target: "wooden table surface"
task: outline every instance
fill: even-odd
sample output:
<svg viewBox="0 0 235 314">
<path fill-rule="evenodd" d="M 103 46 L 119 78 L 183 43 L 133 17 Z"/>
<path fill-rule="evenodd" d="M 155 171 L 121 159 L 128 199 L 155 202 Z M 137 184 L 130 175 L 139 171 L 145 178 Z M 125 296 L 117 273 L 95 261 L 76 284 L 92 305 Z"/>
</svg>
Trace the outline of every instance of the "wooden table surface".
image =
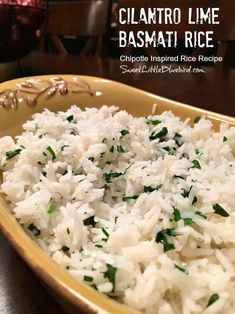
<svg viewBox="0 0 235 314">
<path fill-rule="evenodd" d="M 168 98 L 186 103 L 206 109 L 233 116 L 235 116 L 235 69 L 224 69 L 216 72 L 213 68 L 205 68 L 205 73 L 201 74 L 148 73 L 141 74 L 135 73 L 121 74 L 120 64 L 127 64 L 122 63 L 118 60 L 110 59 L 99 59 L 93 60 L 81 58 L 74 56 L 62 56 L 51 54 L 43 54 L 34 52 L 22 60 L 21 64 L 25 75 L 56 74 L 74 74 L 91 75 L 103 77 L 119 81 Z M 37 278 L 11 247 L 5 238 L 0 234 L 0 254 L 1 258 L 0 267 L 0 313 L 5 314 L 34 314 L 55 313 L 61 314 L 65 312 L 56 304 Z M 9 79 L 13 78 L 13 74 L 7 71 L 5 79 Z M 133 67 L 138 67 L 137 63 Z"/>
</svg>

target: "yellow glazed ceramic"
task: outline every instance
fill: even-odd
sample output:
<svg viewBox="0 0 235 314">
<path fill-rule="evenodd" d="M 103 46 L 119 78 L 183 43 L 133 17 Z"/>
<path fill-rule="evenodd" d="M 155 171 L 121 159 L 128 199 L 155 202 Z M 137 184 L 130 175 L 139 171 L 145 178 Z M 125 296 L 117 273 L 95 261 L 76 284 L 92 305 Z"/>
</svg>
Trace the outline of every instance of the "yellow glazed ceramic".
<svg viewBox="0 0 235 314">
<path fill-rule="evenodd" d="M 221 121 L 225 121 L 232 125 L 235 125 L 235 119 L 222 115 L 199 109 L 156 96 L 128 86 L 115 82 L 100 78 L 84 76 L 67 75 L 55 76 L 44 76 L 18 79 L 0 84 L 0 137 L 7 135 L 15 136 L 21 132 L 21 126 L 34 112 L 41 112 L 45 107 L 53 111 L 65 110 L 71 105 L 76 104 L 82 108 L 87 107 L 99 107 L 103 105 L 118 105 L 120 109 L 124 109 L 135 116 L 146 116 L 151 114 L 153 105 L 156 104 L 156 112 L 159 113 L 166 110 L 171 110 L 176 114 L 183 118 L 190 117 L 192 121 L 198 116 L 204 115 L 213 121 L 216 129 Z M 20 255 L 38 275 L 50 289 L 57 300 L 70 313 L 78 313 L 79 310 L 90 313 L 131 314 L 140 313 L 108 298 L 82 283 L 78 282 L 69 275 L 66 271 L 61 268 L 49 257 L 26 235 L 21 227 L 10 212 L 9 208 L 4 199 L 4 195 L 0 195 L 0 229 L 5 235 Z"/>
</svg>

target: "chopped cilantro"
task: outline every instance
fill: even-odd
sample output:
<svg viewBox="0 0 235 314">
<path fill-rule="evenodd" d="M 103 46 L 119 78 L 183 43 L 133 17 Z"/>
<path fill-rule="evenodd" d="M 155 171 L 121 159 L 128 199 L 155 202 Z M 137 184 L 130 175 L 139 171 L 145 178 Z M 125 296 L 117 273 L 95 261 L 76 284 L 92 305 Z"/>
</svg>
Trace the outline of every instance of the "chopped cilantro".
<svg viewBox="0 0 235 314">
<path fill-rule="evenodd" d="M 228 212 L 225 211 L 223 207 L 222 207 L 217 203 L 212 206 L 214 210 L 214 214 L 215 213 L 223 217 L 228 217 L 230 216 Z"/>
<path fill-rule="evenodd" d="M 201 169 L 201 166 L 198 160 L 194 160 L 192 161 L 193 165 L 191 168 Z"/>
<path fill-rule="evenodd" d="M 61 249 L 63 252 L 67 252 L 71 249 L 65 245 L 61 247 Z"/>
<path fill-rule="evenodd" d="M 188 275 L 188 271 L 186 267 L 182 267 L 177 265 L 178 264 L 174 264 L 174 268 L 175 268 L 184 273 Z"/>
<path fill-rule="evenodd" d="M 48 146 L 46 150 L 50 153 L 52 160 L 53 162 L 56 158 L 56 155 L 54 151 L 51 147 L 52 146 Z"/>
<path fill-rule="evenodd" d="M 67 226 L 66 231 L 68 235 L 70 234 L 70 230 Z"/>
<path fill-rule="evenodd" d="M 166 136 L 168 133 L 168 129 L 165 127 L 163 127 L 161 131 L 157 133 L 153 132 L 151 133 L 150 138 L 149 136 L 150 141 L 157 139 L 159 139 L 160 142 L 164 141 Z"/>
<path fill-rule="evenodd" d="M 99 248 L 103 248 L 103 246 L 98 244 L 96 244 L 95 247 Z"/>
<path fill-rule="evenodd" d="M 120 153 L 125 153 L 125 149 L 120 145 L 118 145 L 117 148 L 117 152 Z"/>
<path fill-rule="evenodd" d="M 183 218 L 184 223 L 185 227 L 186 225 L 190 225 L 194 223 L 194 221 L 190 218 Z"/>
<path fill-rule="evenodd" d="M 192 203 L 193 206 L 198 200 L 196 196 L 194 196 Z"/>
<path fill-rule="evenodd" d="M 95 158 L 93 157 L 90 157 L 87 159 L 91 161 L 94 162 Z"/>
<path fill-rule="evenodd" d="M 122 137 L 123 137 L 129 134 L 129 131 L 124 129 L 125 130 L 123 130 L 120 132 Z"/>
<path fill-rule="evenodd" d="M 113 179 L 118 177 L 124 174 L 120 173 L 114 172 L 109 172 L 111 173 L 105 173 L 103 174 L 103 178 L 105 179 L 107 183 L 111 183 Z"/>
<path fill-rule="evenodd" d="M 45 178 L 47 176 L 47 172 L 43 171 L 42 174 Z"/>
<path fill-rule="evenodd" d="M 105 273 L 104 271 L 104 278 L 108 279 L 110 283 L 111 282 L 113 286 L 112 292 L 114 292 L 115 288 L 116 275 L 117 269 L 117 268 L 112 266 L 111 264 L 107 264 L 106 267 L 107 265 L 107 269 Z"/>
<path fill-rule="evenodd" d="M 190 218 L 182 218 L 181 215 L 180 211 L 177 208 L 173 206 L 173 218 L 175 222 L 176 220 L 176 222 L 182 219 L 183 219 L 184 223 L 184 225 L 189 225 L 194 223 L 194 221 Z"/>
<path fill-rule="evenodd" d="M 189 157 L 188 153 L 183 153 L 182 155 L 182 159 L 183 158 L 189 159 Z"/>
<path fill-rule="evenodd" d="M 19 153 L 23 150 L 21 149 L 15 149 L 17 150 L 11 151 L 6 152 L 6 160 L 9 160 L 13 158 L 19 154 L 21 154 Z"/>
<path fill-rule="evenodd" d="M 169 146 L 164 147 L 162 148 L 168 152 L 172 151 L 171 150 L 171 147 Z"/>
<path fill-rule="evenodd" d="M 194 124 L 198 123 L 201 119 L 200 115 L 199 117 L 198 115 L 194 120 Z"/>
<path fill-rule="evenodd" d="M 130 200 L 135 200 L 140 196 L 138 195 L 134 195 L 132 196 L 124 196 L 122 199 L 123 201 L 128 203 Z"/>
<path fill-rule="evenodd" d="M 200 154 L 200 150 L 197 148 L 195 151 L 196 155 L 199 155 Z"/>
<path fill-rule="evenodd" d="M 109 233 L 105 230 L 107 229 L 103 228 L 102 229 L 103 234 L 107 237 L 102 239 L 102 240 L 106 242 L 107 242 L 109 238 Z"/>
<path fill-rule="evenodd" d="M 215 293 L 216 294 L 211 295 L 208 301 L 207 307 L 208 307 L 214 303 L 220 298 L 219 294 Z"/>
<path fill-rule="evenodd" d="M 32 222 L 28 227 L 28 228 L 32 233 L 34 236 L 38 236 L 42 233 L 41 232 Z"/>
<path fill-rule="evenodd" d="M 65 148 L 70 146 L 68 145 L 63 145 L 61 148 L 61 152 L 64 151 Z"/>
<path fill-rule="evenodd" d="M 179 221 L 181 219 L 181 215 L 179 210 L 175 207 L 173 205 L 173 211 L 174 221 Z"/>
<path fill-rule="evenodd" d="M 200 216 L 204 218 L 205 219 L 206 219 L 208 218 L 199 211 L 195 211 L 195 214 Z"/>
<path fill-rule="evenodd" d="M 184 180 L 187 179 L 183 176 L 178 175 L 174 175 L 173 178 L 174 179 L 180 179 Z"/>
<path fill-rule="evenodd" d="M 159 120 L 153 120 L 149 119 L 145 122 L 148 124 L 155 125 L 155 126 L 161 123 L 161 121 Z"/>
<path fill-rule="evenodd" d="M 162 230 L 157 233 L 155 238 L 155 242 L 160 243 L 164 244 L 163 245 L 164 252 L 175 249 L 174 244 L 168 242 L 168 237 L 171 236 L 177 236 L 176 230 L 173 228 L 170 228 Z"/>
<path fill-rule="evenodd" d="M 163 185 L 164 184 L 160 184 L 154 187 L 152 186 L 144 186 L 144 191 L 145 193 L 149 192 L 158 191 Z"/>
<path fill-rule="evenodd" d="M 185 198 L 189 197 L 190 191 L 191 193 L 192 185 L 188 191 L 184 189 L 181 189 L 184 191 L 180 194 Z"/>
<path fill-rule="evenodd" d="M 109 150 L 112 154 L 114 151 L 114 146 L 111 146 Z"/>
<path fill-rule="evenodd" d="M 83 220 L 83 222 L 85 226 L 92 225 L 93 229 L 94 228 L 97 222 L 95 222 L 94 218 L 95 218 L 94 214 L 93 216 L 91 216 Z"/>
<path fill-rule="evenodd" d="M 93 281 L 93 277 L 85 275 L 84 274 L 83 280 L 86 282 L 92 282 Z"/>
<path fill-rule="evenodd" d="M 226 142 L 228 140 L 226 136 L 223 137 L 223 142 Z"/>
<path fill-rule="evenodd" d="M 56 209 L 56 205 L 54 204 L 50 204 L 48 207 L 48 211 L 47 209 L 48 214 L 49 214 L 53 213 Z"/>
<path fill-rule="evenodd" d="M 175 137 L 174 135 L 173 139 L 178 147 L 179 147 L 182 145 L 182 141 L 181 143 L 180 140 L 182 137 L 182 135 L 178 133 L 175 133 Z"/>
<path fill-rule="evenodd" d="M 74 117 L 75 116 L 71 115 L 69 116 L 68 116 L 66 120 L 70 123 L 73 121 Z"/>
</svg>

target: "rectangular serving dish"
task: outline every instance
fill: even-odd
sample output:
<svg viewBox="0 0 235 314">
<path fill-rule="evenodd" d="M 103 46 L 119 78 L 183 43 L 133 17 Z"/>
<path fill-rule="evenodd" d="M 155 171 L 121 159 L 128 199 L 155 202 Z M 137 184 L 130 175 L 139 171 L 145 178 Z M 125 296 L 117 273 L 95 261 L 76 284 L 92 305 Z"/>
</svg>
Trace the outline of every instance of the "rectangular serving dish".
<svg viewBox="0 0 235 314">
<path fill-rule="evenodd" d="M 0 84 L 0 137 L 8 135 L 13 136 L 21 133 L 22 129 L 21 125 L 31 117 L 34 113 L 43 111 L 45 107 L 53 111 L 66 110 L 72 105 L 75 104 L 82 108 L 89 107 L 100 107 L 103 105 L 115 105 L 135 116 L 147 116 L 152 113 L 152 109 L 156 104 L 156 113 L 160 113 L 167 110 L 171 110 L 175 114 L 184 119 L 190 117 L 192 122 L 198 116 L 207 116 L 213 123 L 216 130 L 221 122 L 226 122 L 235 127 L 235 118 L 230 117 L 196 108 L 167 99 L 148 93 L 120 83 L 96 77 L 69 75 L 64 75 L 58 76 L 52 75 L 50 76 L 43 76 L 17 79 Z M 11 213 L 8 205 L 5 200 L 4 195 L 0 193 L 0 228 L 15 249 L 52 292 L 54 296 L 65 309 L 70 313 L 76 313 L 79 311 L 90 313 L 107 313 L 114 314 L 139 313 L 137 310 L 131 309 L 108 298 L 82 283 L 78 282 L 59 266 L 39 248 L 37 244 L 26 235 L 22 228 Z"/>
</svg>

